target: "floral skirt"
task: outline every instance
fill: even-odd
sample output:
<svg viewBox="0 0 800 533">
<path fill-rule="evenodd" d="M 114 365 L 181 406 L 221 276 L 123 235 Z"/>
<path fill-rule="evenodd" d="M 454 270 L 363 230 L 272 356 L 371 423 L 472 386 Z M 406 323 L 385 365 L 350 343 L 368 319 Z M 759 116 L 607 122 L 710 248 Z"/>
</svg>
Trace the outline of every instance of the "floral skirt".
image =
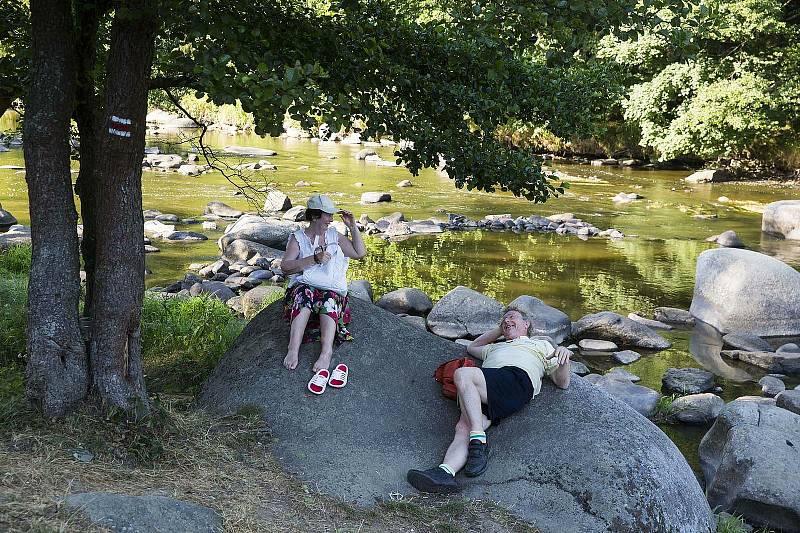
<svg viewBox="0 0 800 533">
<path fill-rule="evenodd" d="M 298 315 L 303 308 L 309 308 L 312 312 L 304 334 L 303 343 L 313 342 L 320 339 L 319 320 L 319 315 L 324 314 L 330 317 L 336 322 L 337 328 L 335 342 L 352 341 L 353 337 L 346 327 L 352 318 L 347 296 L 334 291 L 321 289 L 303 283 L 299 283 L 287 290 L 284 300 L 284 318 L 290 322 Z"/>
</svg>

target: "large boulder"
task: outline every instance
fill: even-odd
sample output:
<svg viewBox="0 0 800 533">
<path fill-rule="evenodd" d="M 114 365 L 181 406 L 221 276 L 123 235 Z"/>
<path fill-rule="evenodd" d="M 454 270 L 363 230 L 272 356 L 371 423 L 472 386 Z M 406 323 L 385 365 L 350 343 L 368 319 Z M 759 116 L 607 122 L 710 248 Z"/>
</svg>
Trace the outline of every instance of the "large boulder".
<svg viewBox="0 0 800 533">
<path fill-rule="evenodd" d="M 721 350 L 721 355 L 734 360 L 737 360 L 763 368 L 773 373 L 794 374 L 800 375 L 800 353 L 794 352 L 762 352 L 742 350 Z"/>
<path fill-rule="evenodd" d="M 253 316 L 264 306 L 265 302 L 275 301 L 277 299 L 282 299 L 285 290 L 281 287 L 272 285 L 261 285 L 245 292 L 241 297 L 241 301 L 242 313 L 249 318 Z"/>
<path fill-rule="evenodd" d="M 591 374 L 585 377 L 591 383 L 595 386 L 603 390 L 621 404 L 625 404 L 643 416 L 646 417 L 652 416 L 655 412 L 661 395 L 657 392 L 649 388 L 635 384 L 630 380 L 617 375 L 608 374 L 604 376 L 596 374 Z"/>
<path fill-rule="evenodd" d="M 509 309 L 515 309 L 523 312 L 527 315 L 531 322 L 530 328 L 532 335 L 545 335 L 551 337 L 556 344 L 560 344 L 570 335 L 571 327 L 571 323 L 570 319 L 566 314 L 559 310 L 546 304 L 541 300 L 535 297 L 526 295 L 522 295 L 511 302 L 508 306 Z"/>
<path fill-rule="evenodd" d="M 201 405 L 219 414 L 234 413 L 244 407 L 260 406 L 274 437 L 273 453 L 286 469 L 318 489 L 346 501 L 369 506 L 393 493 L 408 494 L 414 491 L 405 481 L 407 469 L 437 465 L 449 442 L 459 413 L 455 403 L 444 398 L 432 375 L 437 365 L 459 354 L 459 347 L 358 298 L 350 299 L 353 315 L 350 330 L 356 340 L 342 344 L 334 351 L 333 362 L 345 361 L 351 368 L 350 382 L 343 390 L 328 389 L 322 399 L 307 393 L 306 385 L 320 346 L 315 343 L 301 347 L 299 369 L 289 372 L 281 365 L 288 342 L 288 327 L 283 320 L 280 301 L 270 306 L 252 320 L 206 382 L 198 399 Z M 459 476 L 466 497 L 497 501 L 544 531 L 695 532 L 712 529 L 713 517 L 693 473 L 676 447 L 655 425 L 575 375 L 569 390 L 559 390 L 546 379 L 540 395 L 527 407 L 489 432 L 493 445 L 490 469 L 474 484 Z"/>
<path fill-rule="evenodd" d="M 276 189 L 273 189 L 268 192 L 263 209 L 266 212 L 278 212 L 287 211 L 292 208 L 292 203 L 288 196 L 282 192 Z"/>
<path fill-rule="evenodd" d="M 247 261 L 258 254 L 260 257 L 272 259 L 283 257 L 285 252 L 262 244 L 244 239 L 238 239 L 229 243 L 223 250 L 223 256 L 233 262 L 238 261 Z"/>
<path fill-rule="evenodd" d="M 699 452 L 700 463 L 706 482 L 706 489 L 710 505 L 743 516 L 750 524 L 792 532 L 800 532 L 800 415 L 776 406 L 775 400 L 747 397 L 738 399 L 725 406 L 715 423 L 700 443 Z"/>
<path fill-rule="evenodd" d="M 29 226 L 17 224 L 9 227 L 7 231 L 3 233 L 0 233 L 0 251 L 14 245 L 20 245 L 31 244 L 31 230 Z"/>
<path fill-rule="evenodd" d="M 224 302 L 235 296 L 235 293 L 227 286 L 223 282 L 217 281 L 204 281 L 201 283 L 197 283 L 192 286 L 190 290 L 190 295 L 193 296 L 207 295 L 211 297 L 214 297 Z"/>
<path fill-rule="evenodd" d="M 424 316 L 429 313 L 433 306 L 431 299 L 424 292 L 419 289 L 413 288 L 401 288 L 383 295 L 380 299 L 375 302 L 376 305 L 394 314 L 404 314 L 418 316 Z"/>
<path fill-rule="evenodd" d="M 503 311 L 503 305 L 499 302 L 478 292 L 463 286 L 457 286 L 442 297 L 435 305 L 427 317 L 428 329 L 435 334 L 448 339 L 469 338 L 475 338 L 498 325 Z"/>
<path fill-rule="evenodd" d="M 183 163 L 183 158 L 176 154 L 146 154 L 143 159 L 143 164 L 152 167 L 168 169 L 178 169 Z"/>
<path fill-rule="evenodd" d="M 96 525 L 115 532 L 137 533 L 144 532 L 180 533 L 189 531 L 200 533 L 217 533 L 222 531 L 222 518 L 217 512 L 210 508 L 196 504 L 158 495 L 135 496 L 123 494 L 96 492 L 70 494 L 63 500 L 66 507 L 84 513 Z"/>
<path fill-rule="evenodd" d="M 730 181 L 735 178 L 732 173 L 723 169 L 709 169 L 697 171 L 683 179 L 689 183 L 713 183 Z"/>
<path fill-rule="evenodd" d="M 800 200 L 783 200 L 770 203 L 766 206 L 762 215 L 762 231 L 768 233 L 785 237 L 794 231 L 796 235 L 800 229 Z"/>
<path fill-rule="evenodd" d="M 228 228 L 218 242 L 221 251 L 224 251 L 228 244 L 237 239 L 244 239 L 284 251 L 291 233 L 301 228 L 301 224 L 274 218 L 255 215 L 242 215 L 237 222 Z"/>
<path fill-rule="evenodd" d="M 17 219 L 8 211 L 4 209 L 0 208 L 0 227 L 3 227 L 15 225 L 18 223 Z"/>
<path fill-rule="evenodd" d="M 800 272 L 778 260 L 766 255 L 748 250 L 721 248 L 702 252 L 697 259 L 695 288 L 690 312 L 696 318 L 711 325 L 721 332 L 749 333 L 761 336 L 790 336 L 800 334 Z"/>
<path fill-rule="evenodd" d="M 348 285 L 348 297 L 356 297 L 368 302 L 373 302 L 373 292 L 371 284 L 368 280 L 351 280 Z"/>
<path fill-rule="evenodd" d="M 715 394 L 709 393 L 703 393 L 699 394 L 694 394 L 678 398 L 673 401 L 670 408 L 670 415 L 673 419 L 683 423 L 697 425 L 702 425 L 710 423 L 719 415 L 725 404 L 724 400 Z"/>
<path fill-rule="evenodd" d="M 225 203 L 218 201 L 212 201 L 207 204 L 204 210 L 204 214 L 211 214 L 227 218 L 237 218 L 242 216 L 243 212 L 235 209 Z"/>
<path fill-rule="evenodd" d="M 584 316 L 578 321 L 572 324 L 572 337 L 576 340 L 587 338 L 599 339 L 612 341 L 620 346 L 658 350 L 662 350 L 670 347 L 671 343 L 648 327 L 616 313 L 606 311 Z"/>
<path fill-rule="evenodd" d="M 662 377 L 662 385 L 665 390 L 672 393 L 676 393 L 684 395 L 689 394 L 698 394 L 709 391 L 715 387 L 715 377 L 713 373 L 702 369 L 694 368 L 668 368 Z"/>
</svg>

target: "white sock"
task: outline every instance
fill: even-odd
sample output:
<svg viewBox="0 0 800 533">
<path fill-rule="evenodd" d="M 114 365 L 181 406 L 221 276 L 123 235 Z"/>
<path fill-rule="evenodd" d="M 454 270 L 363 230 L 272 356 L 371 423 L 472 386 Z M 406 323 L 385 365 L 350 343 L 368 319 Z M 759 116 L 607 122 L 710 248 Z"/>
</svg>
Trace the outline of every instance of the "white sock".
<svg viewBox="0 0 800 533">
<path fill-rule="evenodd" d="M 439 469 L 440 468 L 452 476 L 455 477 L 456 473 L 453 469 L 452 467 L 445 463 L 443 463 L 439 465 Z"/>
</svg>

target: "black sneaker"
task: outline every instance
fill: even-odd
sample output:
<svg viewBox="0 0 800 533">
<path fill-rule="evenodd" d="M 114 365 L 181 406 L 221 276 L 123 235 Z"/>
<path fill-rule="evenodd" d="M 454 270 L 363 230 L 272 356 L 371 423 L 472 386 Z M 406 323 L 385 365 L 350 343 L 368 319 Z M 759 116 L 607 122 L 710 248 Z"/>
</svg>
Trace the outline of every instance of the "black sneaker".
<svg viewBox="0 0 800 533">
<path fill-rule="evenodd" d="M 468 449 L 468 455 L 466 464 L 463 472 L 469 477 L 474 477 L 479 476 L 484 473 L 488 466 L 489 451 L 488 444 L 484 443 L 476 439 L 474 439 L 469 442 Z"/>
<path fill-rule="evenodd" d="M 433 493 L 453 493 L 458 492 L 460 488 L 454 477 L 438 466 L 424 471 L 412 469 L 407 472 L 407 480 L 413 487 L 422 492 Z"/>
</svg>

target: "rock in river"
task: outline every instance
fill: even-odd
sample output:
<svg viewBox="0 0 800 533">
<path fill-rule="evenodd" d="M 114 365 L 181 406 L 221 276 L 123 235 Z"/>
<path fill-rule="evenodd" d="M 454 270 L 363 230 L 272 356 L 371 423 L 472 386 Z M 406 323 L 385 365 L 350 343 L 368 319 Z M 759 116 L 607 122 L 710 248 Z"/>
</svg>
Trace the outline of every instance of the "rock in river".
<svg viewBox="0 0 800 533">
<path fill-rule="evenodd" d="M 715 394 L 709 393 L 703 393 L 684 396 L 676 399 L 672 402 L 670 412 L 671 417 L 683 423 L 695 425 L 703 425 L 713 422 L 722 410 L 725 404 L 724 400 Z"/>
<path fill-rule="evenodd" d="M 361 203 L 364 204 L 384 202 L 391 202 L 392 199 L 391 194 L 387 193 L 377 192 L 366 192 L 361 195 Z"/>
<path fill-rule="evenodd" d="M 715 378 L 713 373 L 701 369 L 693 368 L 668 368 L 662 378 L 662 385 L 667 391 L 682 394 L 697 394 L 709 391 L 715 387 Z"/>
<path fill-rule="evenodd" d="M 692 315 L 722 332 L 749 333 L 762 336 L 800 335 L 800 273 L 785 263 L 764 254 L 742 249 L 719 248 L 702 252 L 697 259 L 695 288 L 690 311 Z"/>
<path fill-rule="evenodd" d="M 617 375 L 610 374 L 603 376 L 595 374 L 589 374 L 585 379 L 597 387 L 602 389 L 612 397 L 620 402 L 625 404 L 645 417 L 651 416 L 655 413 L 658 402 L 661 396 L 658 392 L 644 386 L 636 385 L 629 380 Z"/>
<path fill-rule="evenodd" d="M 223 149 L 223 153 L 245 157 L 265 157 L 276 156 L 278 153 L 272 150 L 254 147 L 234 146 L 227 146 Z"/>
<path fill-rule="evenodd" d="M 746 397 L 727 404 L 710 430 L 702 439 L 699 449 L 700 464 L 706 483 L 706 489 L 710 505 L 744 517 L 751 524 L 795 533 L 800 531 L 800 415 L 776 406 L 774 400 Z"/>
<path fill-rule="evenodd" d="M 434 306 L 427 318 L 428 329 L 435 334 L 447 339 L 468 338 L 475 338 L 498 325 L 504 306 L 499 302 L 478 292 L 463 286 L 457 286 L 442 297 Z"/>
<path fill-rule="evenodd" d="M 578 321 L 572 324 L 572 335 L 573 339 L 594 338 L 608 340 L 625 347 L 635 347 L 647 349 L 662 350 L 670 347 L 671 343 L 646 326 L 615 313 L 606 311 L 585 316 Z"/>
<path fill-rule="evenodd" d="M 220 201 L 212 201 L 207 204 L 204 213 L 217 215 L 221 217 L 232 218 L 237 218 L 242 216 L 242 211 L 237 210 Z"/>
<path fill-rule="evenodd" d="M 791 233 L 800 229 L 800 200 L 783 200 L 770 203 L 765 208 L 762 217 L 762 231 L 768 233 L 781 236 L 785 238 Z"/>
<path fill-rule="evenodd" d="M 404 479 L 409 468 L 427 468 L 436 464 L 451 439 L 458 412 L 454 402 L 444 399 L 431 374 L 439 364 L 458 355 L 461 348 L 356 297 L 350 300 L 354 319 L 349 326 L 355 340 L 338 346 L 333 359 L 346 361 L 354 370 L 347 388 L 326 393 L 323 401 L 306 393 L 307 372 L 287 372 L 282 366 L 288 340 L 288 329 L 282 318 L 282 302 L 273 303 L 250 322 L 203 387 L 198 399 L 200 405 L 217 413 L 233 413 L 245 406 L 260 406 L 275 439 L 270 449 L 282 466 L 317 489 L 346 501 L 369 506 L 393 493 L 410 494 L 413 490 Z M 713 527 L 713 517 L 693 473 L 678 449 L 655 425 L 575 375 L 568 390 L 559 390 L 546 379 L 541 392 L 526 408 L 492 430 L 493 453 L 488 471 L 475 483 L 460 477 L 466 498 L 493 500 L 544 531 L 699 532 Z M 304 369 L 318 357 L 319 344 L 313 343 L 301 347 L 300 364 Z M 402 434 L 411 447 L 387 436 Z M 345 469 L 337 458 L 347 458 Z"/>
<path fill-rule="evenodd" d="M 741 350 L 722 350 L 720 354 L 731 359 L 737 360 L 763 368 L 771 372 L 789 374 L 800 374 L 800 353 L 796 352 L 757 352 Z"/>
<path fill-rule="evenodd" d="M 551 337 L 555 344 L 560 344 L 570 335 L 571 327 L 571 322 L 568 316 L 560 310 L 546 304 L 538 298 L 526 295 L 523 295 L 518 297 L 509 304 L 508 308 L 522 311 L 527 315 L 531 323 L 530 331 L 532 335 L 545 335 Z"/>
<path fill-rule="evenodd" d="M 225 233 L 218 242 L 222 252 L 228 244 L 237 239 L 244 239 L 278 249 L 285 250 L 288 239 L 291 233 L 296 230 L 302 228 L 301 224 L 274 218 L 255 215 L 242 215 L 237 222 L 227 229 Z"/>
<path fill-rule="evenodd" d="M 738 350 L 751 351 L 764 351 L 769 352 L 773 351 L 772 347 L 767 341 L 756 335 L 744 333 L 729 333 L 722 337 L 724 344 Z"/>
<path fill-rule="evenodd" d="M 374 304 L 394 314 L 404 314 L 418 316 L 425 316 L 430 312 L 433 306 L 431 299 L 421 290 L 414 288 L 401 288 L 384 295 Z"/>
</svg>

